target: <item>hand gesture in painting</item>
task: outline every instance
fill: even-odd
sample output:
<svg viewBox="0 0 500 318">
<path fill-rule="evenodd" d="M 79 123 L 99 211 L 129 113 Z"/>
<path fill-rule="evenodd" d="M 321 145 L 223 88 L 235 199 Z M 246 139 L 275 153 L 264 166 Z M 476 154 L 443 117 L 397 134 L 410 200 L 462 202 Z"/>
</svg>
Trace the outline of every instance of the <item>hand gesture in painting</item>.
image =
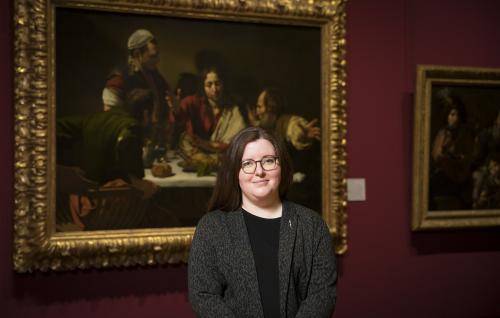
<svg viewBox="0 0 500 318">
<path fill-rule="evenodd" d="M 318 120 L 316 117 L 315 119 L 311 120 L 308 124 L 303 127 L 304 131 L 308 139 L 313 139 L 320 140 L 321 136 L 321 131 L 319 127 L 317 126 Z"/>
</svg>

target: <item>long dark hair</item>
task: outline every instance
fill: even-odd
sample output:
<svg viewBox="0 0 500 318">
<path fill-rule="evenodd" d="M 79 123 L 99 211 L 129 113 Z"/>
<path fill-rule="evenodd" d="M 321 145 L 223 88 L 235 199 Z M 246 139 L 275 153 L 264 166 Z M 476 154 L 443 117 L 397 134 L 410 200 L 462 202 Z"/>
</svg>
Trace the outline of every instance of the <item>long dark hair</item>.
<svg viewBox="0 0 500 318">
<path fill-rule="evenodd" d="M 213 193 L 208 205 L 208 211 L 216 210 L 227 211 L 233 211 L 241 207 L 242 201 L 242 193 L 239 184 L 239 173 L 241 166 L 241 161 L 246 145 L 251 142 L 261 139 L 268 140 L 273 146 L 275 150 L 281 170 L 281 178 L 279 188 L 279 195 L 282 200 L 286 197 L 287 192 L 292 182 L 293 175 L 293 171 L 290 158 L 282 141 L 270 133 L 263 129 L 258 127 L 250 127 L 240 131 L 232 140 L 222 159 Z"/>
</svg>

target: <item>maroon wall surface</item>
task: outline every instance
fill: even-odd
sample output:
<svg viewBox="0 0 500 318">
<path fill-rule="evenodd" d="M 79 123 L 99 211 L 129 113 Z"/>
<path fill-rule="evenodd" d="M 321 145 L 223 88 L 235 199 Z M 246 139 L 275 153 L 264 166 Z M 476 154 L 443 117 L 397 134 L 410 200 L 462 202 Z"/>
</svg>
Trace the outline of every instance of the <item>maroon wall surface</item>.
<svg viewBox="0 0 500 318">
<path fill-rule="evenodd" d="M 500 0 L 442 0 L 438 1 L 412 0 L 350 0 L 348 7 L 348 113 L 349 117 L 348 148 L 349 176 L 367 178 L 367 201 L 349 204 L 349 252 L 340 259 L 341 272 L 338 290 L 338 305 L 334 317 L 468 317 L 485 318 L 500 317 L 500 231 L 496 229 L 419 233 L 410 233 L 411 193 L 412 114 L 416 64 L 427 64 L 487 67 L 500 67 Z M 186 269 L 184 265 L 144 269 L 93 270 L 65 273 L 15 274 L 12 270 L 12 230 L 13 184 L 12 50 L 11 1 L 2 1 L 0 5 L 0 92 L 1 117 L 0 152 L 2 156 L 0 206 L 2 210 L 0 225 L 0 310 L 2 317 L 194 317 L 187 300 Z"/>
</svg>

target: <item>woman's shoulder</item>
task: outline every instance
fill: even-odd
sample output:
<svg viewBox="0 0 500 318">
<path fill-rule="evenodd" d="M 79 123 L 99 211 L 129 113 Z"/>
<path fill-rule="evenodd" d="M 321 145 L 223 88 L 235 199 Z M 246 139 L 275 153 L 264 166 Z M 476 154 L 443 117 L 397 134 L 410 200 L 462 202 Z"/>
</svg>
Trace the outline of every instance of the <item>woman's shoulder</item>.
<svg viewBox="0 0 500 318">
<path fill-rule="evenodd" d="M 315 227 L 323 225 L 326 225 L 320 213 L 313 210 L 309 208 L 294 202 L 288 201 L 284 201 L 284 207 L 289 210 L 289 213 L 293 213 L 303 222 L 309 223 Z"/>
<path fill-rule="evenodd" d="M 198 223 L 197 227 L 203 226 L 207 226 L 213 224 L 219 223 L 223 218 L 225 212 L 223 212 L 219 210 L 216 210 L 208 212 L 206 214 L 202 216 Z"/>
<path fill-rule="evenodd" d="M 284 207 L 289 209 L 302 216 L 304 216 L 312 218 L 320 218 L 320 214 L 317 212 L 309 208 L 298 203 L 297 203 L 290 201 L 284 201 L 283 203 Z"/>
<path fill-rule="evenodd" d="M 286 206 L 289 214 L 295 214 L 297 225 L 302 230 L 298 232 L 299 234 L 298 239 L 303 241 L 308 242 L 315 244 L 323 240 L 331 238 L 330 233 L 329 227 L 323 219 L 321 214 L 311 209 L 296 203 L 292 202 L 286 202 Z"/>
<path fill-rule="evenodd" d="M 216 232 L 223 230 L 225 228 L 225 224 L 228 222 L 228 218 L 230 218 L 236 212 L 226 212 L 219 210 L 215 210 L 207 213 L 200 219 L 196 227 L 197 230 L 200 230 Z"/>
</svg>

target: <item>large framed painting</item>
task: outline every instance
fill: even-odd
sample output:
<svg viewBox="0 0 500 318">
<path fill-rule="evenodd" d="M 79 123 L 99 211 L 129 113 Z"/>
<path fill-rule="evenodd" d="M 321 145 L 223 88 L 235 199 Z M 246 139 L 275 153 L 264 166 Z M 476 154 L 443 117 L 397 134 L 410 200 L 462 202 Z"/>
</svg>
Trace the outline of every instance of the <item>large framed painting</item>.
<svg viewBox="0 0 500 318">
<path fill-rule="evenodd" d="M 500 69 L 471 68 L 421 65 L 417 69 L 417 82 L 414 121 L 413 190 L 413 207 L 412 230 L 500 226 Z"/>
<path fill-rule="evenodd" d="M 15 244 L 14 267 L 19 272 L 186 262 L 197 221 L 205 214 L 220 164 L 220 159 L 232 137 L 246 126 L 260 126 L 277 134 L 289 148 L 294 166 L 294 181 L 287 198 L 321 213 L 330 228 L 337 254 L 346 251 L 346 162 L 345 1 L 234 1 L 44 0 L 17 0 L 15 4 Z"/>
</svg>

